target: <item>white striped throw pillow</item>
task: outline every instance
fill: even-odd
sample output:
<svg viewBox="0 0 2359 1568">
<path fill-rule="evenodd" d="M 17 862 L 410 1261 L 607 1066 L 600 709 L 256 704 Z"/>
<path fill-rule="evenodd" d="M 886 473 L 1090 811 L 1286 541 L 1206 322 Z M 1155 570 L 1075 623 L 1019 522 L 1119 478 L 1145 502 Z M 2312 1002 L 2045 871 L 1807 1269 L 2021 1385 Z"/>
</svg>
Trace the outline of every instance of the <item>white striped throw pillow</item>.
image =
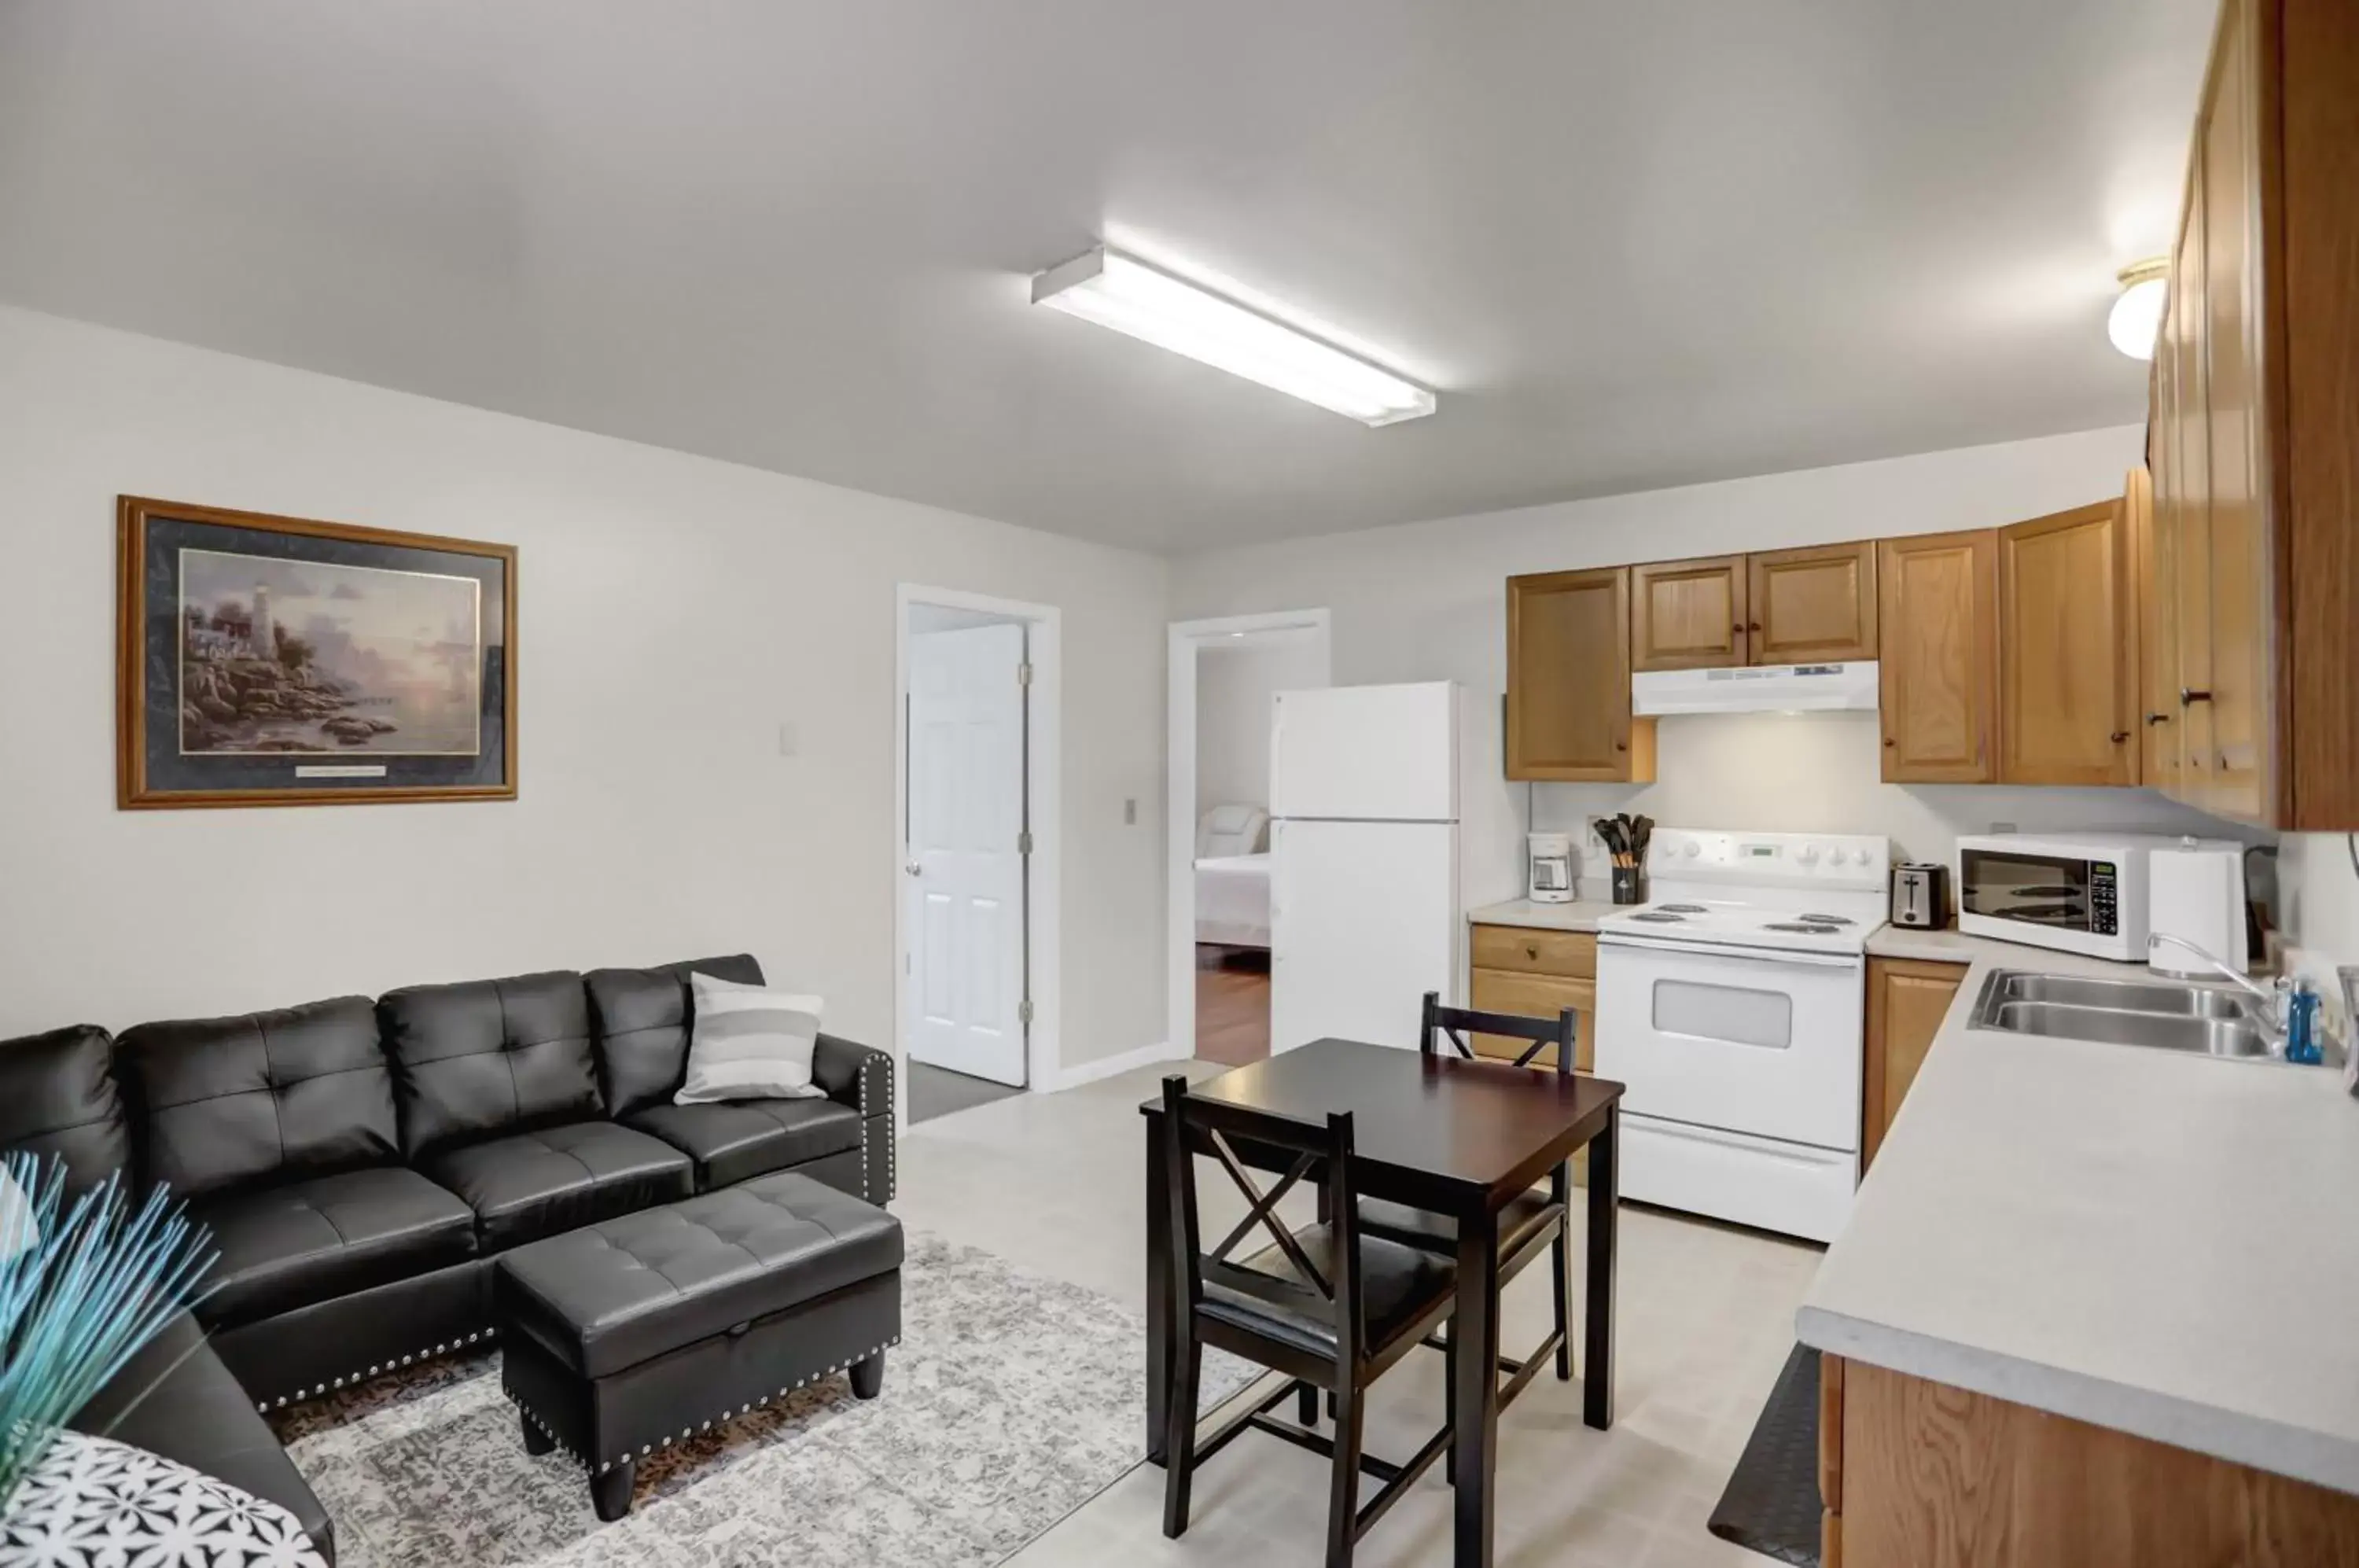
<svg viewBox="0 0 2359 1568">
<path fill-rule="evenodd" d="M 818 996 L 786 993 L 692 973 L 693 1022 L 684 1083 L 675 1095 L 675 1104 L 687 1105 L 745 1099 L 825 1097 L 825 1090 L 812 1083 L 813 1058 L 823 1003 Z"/>
</svg>

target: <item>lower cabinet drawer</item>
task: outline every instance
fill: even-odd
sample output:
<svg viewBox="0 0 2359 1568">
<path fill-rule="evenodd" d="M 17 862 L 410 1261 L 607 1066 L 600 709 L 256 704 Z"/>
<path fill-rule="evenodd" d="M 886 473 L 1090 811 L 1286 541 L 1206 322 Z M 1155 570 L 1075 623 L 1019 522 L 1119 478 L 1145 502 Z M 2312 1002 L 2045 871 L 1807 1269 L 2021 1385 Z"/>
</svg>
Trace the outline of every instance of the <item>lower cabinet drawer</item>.
<svg viewBox="0 0 2359 1568">
<path fill-rule="evenodd" d="M 1479 924 L 1473 926 L 1470 936 L 1470 964 L 1473 968 L 1549 975 L 1564 978 L 1593 978 L 1596 966 L 1596 938 L 1594 934 L 1543 929 Z"/>
<path fill-rule="evenodd" d="M 1575 1068 L 1578 1073 L 1594 1069 L 1595 987 L 1594 980 L 1560 978 L 1549 975 L 1477 968 L 1470 970 L 1469 1004 L 1473 1009 L 1554 1019 L 1566 1006 L 1577 1012 Z M 1515 1060 L 1531 1042 L 1503 1036 L 1477 1035 L 1469 1042 L 1479 1054 Z M 1574 1183 L 1585 1185 L 1587 1149 L 1575 1154 L 1572 1163 Z M 1556 1052 L 1553 1046 L 1544 1049 L 1534 1062 L 1554 1068 Z"/>
</svg>

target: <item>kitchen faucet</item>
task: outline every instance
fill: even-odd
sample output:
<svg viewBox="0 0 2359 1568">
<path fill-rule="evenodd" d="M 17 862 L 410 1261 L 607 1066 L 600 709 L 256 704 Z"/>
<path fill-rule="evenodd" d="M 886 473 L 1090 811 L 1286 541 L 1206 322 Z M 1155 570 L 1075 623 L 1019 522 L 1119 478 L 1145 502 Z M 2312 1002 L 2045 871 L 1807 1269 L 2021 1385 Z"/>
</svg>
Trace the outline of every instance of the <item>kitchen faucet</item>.
<svg viewBox="0 0 2359 1568">
<path fill-rule="evenodd" d="M 2223 959 L 2191 941 L 2168 932 L 2151 931 L 2147 943 L 2149 954 L 2168 943 L 2194 955 L 2262 1004 L 2257 1020 L 2269 1030 L 2271 1055 L 2284 1054 L 2290 1014 L 2291 981 L 2281 977 L 2273 989 L 2261 986 Z"/>
</svg>

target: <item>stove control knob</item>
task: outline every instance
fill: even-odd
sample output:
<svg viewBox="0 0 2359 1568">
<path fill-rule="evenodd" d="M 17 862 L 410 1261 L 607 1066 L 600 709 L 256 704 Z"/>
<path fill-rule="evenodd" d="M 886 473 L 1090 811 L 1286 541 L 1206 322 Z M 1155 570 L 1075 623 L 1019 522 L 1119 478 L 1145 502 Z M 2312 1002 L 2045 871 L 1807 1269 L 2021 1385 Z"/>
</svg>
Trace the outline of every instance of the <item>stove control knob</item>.
<svg viewBox="0 0 2359 1568">
<path fill-rule="evenodd" d="M 1853 855 L 1854 862 L 1862 866 L 1867 866 L 1873 860 L 1874 856 L 1871 848 L 1863 846 L 1854 850 Z"/>
<path fill-rule="evenodd" d="M 1696 841 L 1691 839 L 1685 842 L 1680 851 L 1685 857 L 1693 858 L 1699 855 L 1701 852 L 1701 844 Z"/>
<path fill-rule="evenodd" d="M 1798 850 L 1797 858 L 1800 864 L 1807 866 L 1815 864 L 1820 857 L 1820 848 L 1813 844 L 1804 844 Z"/>
</svg>

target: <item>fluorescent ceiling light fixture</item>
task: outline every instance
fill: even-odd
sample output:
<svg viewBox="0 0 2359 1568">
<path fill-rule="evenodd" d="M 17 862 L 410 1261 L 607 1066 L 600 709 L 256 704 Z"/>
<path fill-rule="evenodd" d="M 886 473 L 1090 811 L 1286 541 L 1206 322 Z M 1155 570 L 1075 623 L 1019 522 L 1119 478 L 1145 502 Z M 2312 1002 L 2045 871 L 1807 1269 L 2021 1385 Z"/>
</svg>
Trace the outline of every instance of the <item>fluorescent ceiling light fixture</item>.
<svg viewBox="0 0 2359 1568">
<path fill-rule="evenodd" d="M 1135 337 L 1375 427 L 1430 415 L 1437 408 L 1433 392 L 1264 315 L 1109 247 L 1100 246 L 1034 278 L 1031 300 Z"/>
<path fill-rule="evenodd" d="M 2116 276 L 2123 289 L 2111 310 L 2106 329 L 2113 343 L 2122 354 L 2139 360 L 2151 360 L 2167 303 L 2168 259 L 2156 258 L 2125 268 Z"/>
</svg>

